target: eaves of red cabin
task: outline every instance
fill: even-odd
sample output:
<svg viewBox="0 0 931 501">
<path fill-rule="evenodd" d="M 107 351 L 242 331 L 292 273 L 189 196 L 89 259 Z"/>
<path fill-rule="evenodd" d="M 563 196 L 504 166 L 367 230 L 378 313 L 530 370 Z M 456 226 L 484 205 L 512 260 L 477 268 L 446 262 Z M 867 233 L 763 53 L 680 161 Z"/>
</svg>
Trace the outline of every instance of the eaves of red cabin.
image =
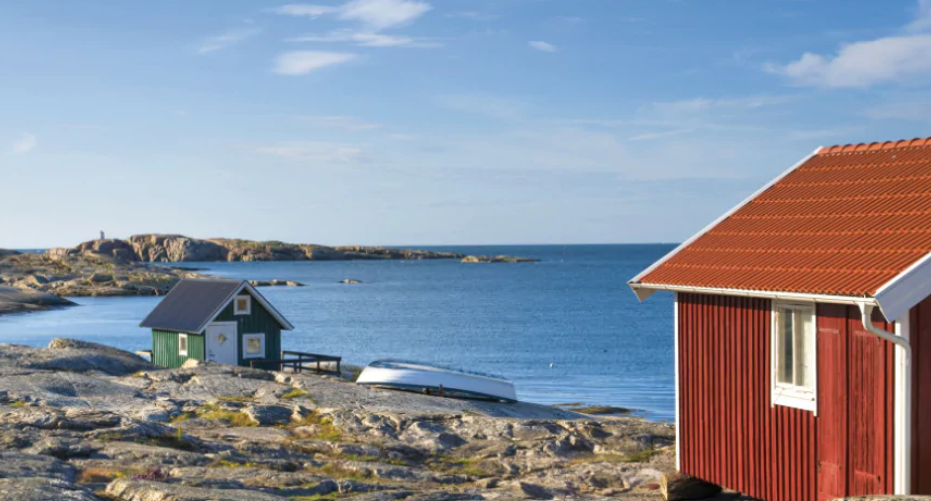
<svg viewBox="0 0 931 501">
<path fill-rule="evenodd" d="M 931 265 L 926 271 L 922 266 L 931 254 L 931 138 L 891 142 L 837 146 L 820 149 L 629 282 L 642 298 L 659 289 L 687 291 L 716 290 L 819 295 L 873 301 L 891 321 L 931 293 Z M 924 279 L 914 280 L 916 272 Z"/>
</svg>

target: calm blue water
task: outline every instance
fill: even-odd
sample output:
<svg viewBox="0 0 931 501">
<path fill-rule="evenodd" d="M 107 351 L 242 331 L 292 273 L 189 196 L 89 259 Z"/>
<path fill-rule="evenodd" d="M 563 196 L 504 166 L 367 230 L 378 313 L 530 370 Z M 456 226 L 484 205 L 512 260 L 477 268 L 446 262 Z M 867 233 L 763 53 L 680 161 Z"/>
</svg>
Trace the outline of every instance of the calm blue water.
<svg viewBox="0 0 931 501">
<path fill-rule="evenodd" d="M 185 266 L 209 268 L 208 274 L 247 279 L 291 279 L 307 284 L 302 288 L 264 288 L 260 290 L 297 328 L 282 335 L 285 349 L 340 355 L 350 364 L 364 365 L 375 359 L 389 357 L 440 363 L 503 375 L 515 381 L 520 399 L 549 404 L 576 402 L 621 406 L 645 410 L 652 419 L 674 419 L 672 294 L 657 294 L 640 304 L 625 282 L 672 248 L 668 245 L 431 247 L 473 254 L 506 254 L 541 258 L 537 264 L 462 264 L 456 261 L 383 261 L 233 263 L 189 263 Z M 56 337 L 71 337 L 101 342 L 129 350 L 150 348 L 150 332 L 136 327 L 160 298 L 75 298 L 83 307 L 45 312 L 0 316 L 0 342 L 43 346 Z M 348 285 L 337 283 L 344 278 L 360 279 L 364 284 Z"/>
</svg>

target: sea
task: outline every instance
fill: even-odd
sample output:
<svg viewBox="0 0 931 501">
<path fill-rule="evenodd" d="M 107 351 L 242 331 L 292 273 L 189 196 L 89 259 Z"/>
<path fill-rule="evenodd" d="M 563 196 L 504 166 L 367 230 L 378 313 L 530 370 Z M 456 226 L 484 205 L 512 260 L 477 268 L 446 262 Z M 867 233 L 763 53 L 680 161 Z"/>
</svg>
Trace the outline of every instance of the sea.
<svg viewBox="0 0 931 501">
<path fill-rule="evenodd" d="M 290 262 L 180 263 L 176 265 L 204 269 L 204 273 L 225 277 L 257 280 L 280 279 L 301 281 L 306 287 L 271 287 L 259 289 L 296 328 L 283 333 L 283 349 L 342 356 L 345 363 L 363 366 L 376 359 L 391 358 L 437 363 L 505 376 L 514 381 L 520 400 L 552 405 L 576 404 L 616 406 L 633 409 L 648 419 L 671 422 L 674 418 L 673 300 L 671 293 L 659 293 L 640 303 L 625 282 L 674 247 L 666 244 L 623 245 L 446 246 L 416 248 L 484 255 L 509 255 L 538 258 L 539 263 L 463 264 L 455 260 L 328 261 Z M 128 350 L 152 349 L 150 333 L 137 325 L 158 304 L 159 297 L 118 297 L 114 298 L 70 298 L 81 307 L 0 316 L 0 342 L 44 347 L 52 338 L 65 337 L 95 341 Z M 360 280 L 359 284 L 340 284 L 343 279 Z"/>
</svg>

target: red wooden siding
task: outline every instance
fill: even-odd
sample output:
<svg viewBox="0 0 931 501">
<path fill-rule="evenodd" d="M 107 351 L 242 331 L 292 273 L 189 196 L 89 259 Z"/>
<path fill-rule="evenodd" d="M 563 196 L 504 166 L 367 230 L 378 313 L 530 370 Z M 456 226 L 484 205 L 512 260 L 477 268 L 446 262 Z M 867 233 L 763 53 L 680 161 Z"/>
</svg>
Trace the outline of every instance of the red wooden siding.
<svg viewBox="0 0 931 501">
<path fill-rule="evenodd" d="M 844 497 L 848 491 L 847 455 L 848 451 L 848 420 L 847 375 L 848 371 L 846 307 L 837 305 L 826 305 L 819 308 L 818 329 L 818 354 L 819 362 L 818 383 L 818 392 L 820 396 L 818 422 L 820 426 L 817 443 L 817 451 L 819 464 L 818 479 L 818 500 L 823 501 Z"/>
<path fill-rule="evenodd" d="M 769 300 L 743 297 L 678 294 L 681 469 L 685 472 L 767 501 L 816 501 L 846 495 L 892 492 L 892 347 L 864 331 L 855 307 L 818 306 L 818 348 L 819 417 L 808 411 L 770 404 L 770 344 L 771 304 Z"/>
<path fill-rule="evenodd" d="M 910 311 L 910 340 L 913 351 L 912 371 L 914 384 L 913 405 L 913 421 L 912 490 L 914 494 L 931 494 L 931 460 L 931 426 L 927 426 L 931 421 L 931 298 L 926 298 Z"/>
</svg>

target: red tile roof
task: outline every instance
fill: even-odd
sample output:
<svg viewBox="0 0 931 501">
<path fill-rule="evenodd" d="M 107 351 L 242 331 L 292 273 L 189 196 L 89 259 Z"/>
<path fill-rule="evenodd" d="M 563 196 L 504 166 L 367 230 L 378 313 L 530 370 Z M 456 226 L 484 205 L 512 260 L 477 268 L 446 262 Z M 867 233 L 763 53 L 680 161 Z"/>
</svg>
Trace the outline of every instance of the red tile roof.
<svg viewBox="0 0 931 501">
<path fill-rule="evenodd" d="M 823 148 L 801 165 L 635 282 L 644 284 L 868 297 L 915 262 L 931 252 L 931 138 L 892 142 L 845 145 Z"/>
</svg>

